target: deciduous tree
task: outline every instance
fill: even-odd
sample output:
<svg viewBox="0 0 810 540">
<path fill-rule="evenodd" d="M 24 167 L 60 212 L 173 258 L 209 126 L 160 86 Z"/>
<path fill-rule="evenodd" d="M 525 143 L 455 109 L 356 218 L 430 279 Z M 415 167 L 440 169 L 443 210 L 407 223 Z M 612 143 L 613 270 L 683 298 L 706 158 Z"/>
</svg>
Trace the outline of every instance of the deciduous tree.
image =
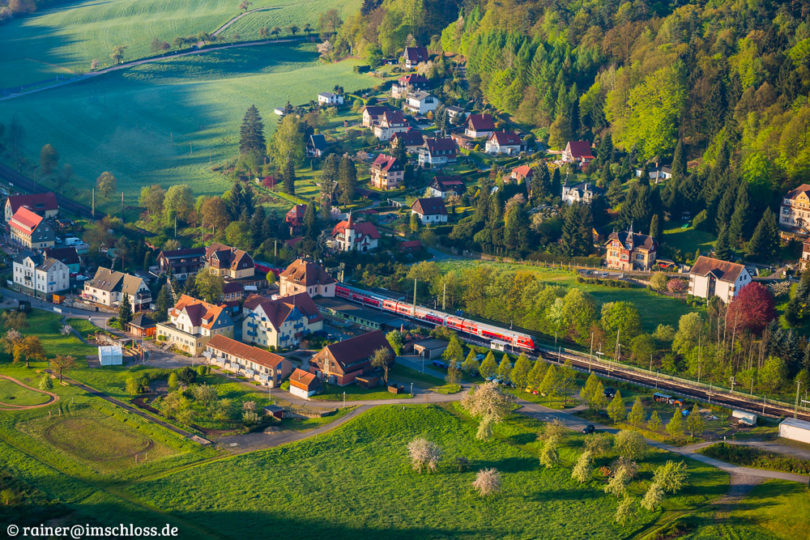
<svg viewBox="0 0 810 540">
<path fill-rule="evenodd" d="M 383 370 L 385 383 L 388 384 L 389 371 L 395 361 L 395 356 L 389 348 L 381 347 L 374 352 L 371 361 L 371 366 L 382 368 Z"/>
<path fill-rule="evenodd" d="M 96 181 L 96 186 L 101 195 L 105 198 L 108 199 L 116 189 L 117 181 L 113 174 L 108 171 L 103 171 Z"/>
</svg>

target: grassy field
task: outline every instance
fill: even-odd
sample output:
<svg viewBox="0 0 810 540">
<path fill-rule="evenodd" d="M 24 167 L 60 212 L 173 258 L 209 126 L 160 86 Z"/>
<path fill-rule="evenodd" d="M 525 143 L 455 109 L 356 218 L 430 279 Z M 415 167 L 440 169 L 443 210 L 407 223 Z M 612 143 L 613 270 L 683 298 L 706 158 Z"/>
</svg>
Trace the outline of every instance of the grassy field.
<svg viewBox="0 0 810 540">
<path fill-rule="evenodd" d="M 334 385 L 325 384 L 323 393 L 311 397 L 315 400 L 336 401 L 340 401 L 344 399 L 344 394 L 347 401 L 360 400 L 406 399 L 413 397 L 407 393 L 395 394 L 388 392 L 384 387 L 370 388 L 364 388 L 354 384 L 348 386 L 342 387 Z M 406 388 L 405 393 L 409 390 Z"/>
<path fill-rule="evenodd" d="M 103 2 L 85 0 L 16 19 L 4 25 L 0 37 L 0 50 L 4 51 L 0 65 L 0 88 L 23 85 L 61 75 L 88 72 L 92 60 L 97 60 L 100 67 L 112 65 L 110 54 L 115 46 L 125 45 L 125 61 L 153 55 L 151 44 L 154 39 L 171 42 L 176 38 L 212 31 L 239 13 L 238 2 L 225 2 L 218 0 L 117 0 Z M 294 23 L 302 28 L 308 22 L 315 28 L 320 13 L 336 8 L 344 18 L 360 7 L 360 0 L 253 0 L 250 8 L 270 8 L 243 17 L 223 34 L 226 39 L 235 40 L 237 34 L 243 39 L 258 39 L 259 28 L 280 26 L 286 35 L 286 27 Z"/>
<path fill-rule="evenodd" d="M 51 398 L 47 395 L 37 391 L 30 390 L 8 379 L 0 379 L 0 408 L 3 405 L 22 406 L 39 405 L 47 402 Z"/>
<path fill-rule="evenodd" d="M 75 171 L 75 198 L 88 201 L 96 178 L 104 170 L 110 170 L 118 180 L 118 190 L 123 191 L 129 204 L 135 204 L 141 186 L 156 183 L 166 186 L 187 182 L 197 194 L 220 194 L 230 187 L 230 182 L 211 168 L 235 156 L 240 122 L 250 104 L 256 104 L 265 121 L 267 137 L 273 131 L 277 118 L 271 110 L 288 102 L 306 103 L 320 92 L 340 83 L 347 91 L 372 86 L 374 78 L 353 73 L 354 61 L 320 65 L 313 45 L 292 47 L 271 45 L 262 47 L 222 51 L 201 56 L 180 58 L 142 66 L 75 85 L 0 103 L 0 123 L 7 124 L 14 115 L 25 129 L 23 144 L 26 154 L 35 161 L 42 144 L 52 143 L 59 153 L 61 163 L 70 163 Z M 114 197 L 108 201 L 96 198 L 102 209 L 117 207 Z"/>
<path fill-rule="evenodd" d="M 574 272 L 566 270 L 552 269 L 536 266 L 508 263 L 486 262 L 466 260 L 448 260 L 437 263 L 443 272 L 476 266 L 489 265 L 499 269 L 526 272 L 530 272 L 549 284 L 567 288 L 575 287 L 584 291 L 593 296 L 599 306 L 605 303 L 617 301 L 629 301 L 639 310 L 644 331 L 652 332 L 658 324 L 669 324 L 677 328 L 679 317 L 694 310 L 691 306 L 680 300 L 660 295 L 644 288 L 616 288 L 586 283 L 578 283 Z"/>
<path fill-rule="evenodd" d="M 78 360 L 82 360 L 89 355 L 94 355 L 98 352 L 96 347 L 83 344 L 75 335 L 61 335 L 62 324 L 60 316 L 54 313 L 38 310 L 32 310 L 27 316 L 27 326 L 20 331 L 24 335 L 34 335 L 38 336 L 47 355 L 52 356 L 59 354 L 72 355 Z M 1 328 L 5 334 L 6 328 Z"/>
<path fill-rule="evenodd" d="M 599 480 L 583 486 L 571 481 L 568 460 L 579 452 L 580 436 L 567 436 L 572 453 L 562 456 L 566 466 L 542 471 L 537 460 L 536 423 L 522 417 L 496 428 L 496 438 L 485 442 L 474 440 L 475 424 L 453 407 L 417 406 L 377 408 L 323 436 L 281 448 L 257 452 L 188 468 L 171 475 L 135 483 L 128 490 L 142 501 L 232 538 L 251 536 L 253 531 L 271 528 L 277 536 L 350 538 L 360 535 L 373 538 L 456 537 L 495 538 L 561 537 L 580 538 L 592 537 L 611 538 L 630 536 L 658 519 L 661 514 L 641 511 L 623 527 L 612 521 L 617 499 L 604 494 Z M 666 504 L 671 509 L 693 508 L 725 490 L 726 474 L 690 462 L 691 488 Z M 425 436 L 443 446 L 444 458 L 437 474 L 416 474 L 410 469 L 405 444 L 416 436 Z M 470 485 L 478 469 L 495 466 L 502 473 L 503 492 L 484 500 L 475 495 Z M 655 454 L 642 467 L 641 478 L 649 478 L 649 467 L 666 459 L 666 454 Z M 470 461 L 469 471 L 458 472 L 453 462 L 462 455 Z M 306 516 L 299 512 L 305 506 Z"/>
<path fill-rule="evenodd" d="M 674 227 L 663 231 L 663 242 L 672 249 L 681 250 L 685 256 L 690 257 L 694 255 L 695 251 L 699 248 L 702 253 L 707 253 L 712 250 L 716 239 L 715 235 L 695 228 L 690 226 L 686 228 L 680 227 Z"/>
</svg>

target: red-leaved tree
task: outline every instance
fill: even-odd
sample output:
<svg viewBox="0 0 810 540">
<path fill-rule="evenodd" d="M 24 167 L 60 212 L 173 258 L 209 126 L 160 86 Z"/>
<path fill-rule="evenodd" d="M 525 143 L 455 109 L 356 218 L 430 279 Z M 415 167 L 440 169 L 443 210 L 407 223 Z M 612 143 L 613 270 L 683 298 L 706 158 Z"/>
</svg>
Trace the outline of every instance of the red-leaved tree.
<svg viewBox="0 0 810 540">
<path fill-rule="evenodd" d="M 773 296 L 768 289 L 759 283 L 753 282 L 744 287 L 731 302 L 726 313 L 726 324 L 729 331 L 746 329 L 758 334 L 776 317 L 775 302 Z"/>
</svg>

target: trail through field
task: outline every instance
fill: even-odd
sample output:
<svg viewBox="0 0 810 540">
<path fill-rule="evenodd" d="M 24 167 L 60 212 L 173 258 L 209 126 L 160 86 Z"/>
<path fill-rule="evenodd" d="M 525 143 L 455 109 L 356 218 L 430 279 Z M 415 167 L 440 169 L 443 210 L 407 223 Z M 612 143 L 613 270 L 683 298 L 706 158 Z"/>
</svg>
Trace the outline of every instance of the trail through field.
<svg viewBox="0 0 810 540">
<path fill-rule="evenodd" d="M 226 30 L 233 24 L 245 16 L 254 13 L 258 12 L 275 10 L 282 9 L 277 6 L 275 7 L 269 7 L 257 8 L 250 10 L 244 12 L 230 19 L 230 20 L 223 24 L 212 33 L 213 36 L 219 36 L 222 32 Z"/>
<path fill-rule="evenodd" d="M 56 402 L 60 399 L 57 394 L 47 391 L 34 388 L 14 378 L 4 375 L 0 375 L 0 378 L 10 381 L 25 389 L 41 394 L 49 395 L 49 399 L 46 403 L 31 405 L 17 405 L 0 402 L 0 410 L 5 410 L 12 411 L 33 409 L 48 406 Z"/>
<path fill-rule="evenodd" d="M 298 38 L 283 38 L 218 45 L 183 51 L 174 52 L 159 56 L 145 58 L 122 63 L 78 76 L 74 78 L 56 82 L 52 84 L 0 97 L 0 101 L 5 101 L 26 96 L 88 80 L 109 73 L 128 69 L 133 67 L 160 62 L 165 60 L 203 54 L 230 49 L 252 47 L 273 44 L 279 44 L 301 42 L 306 40 L 305 35 Z"/>
</svg>

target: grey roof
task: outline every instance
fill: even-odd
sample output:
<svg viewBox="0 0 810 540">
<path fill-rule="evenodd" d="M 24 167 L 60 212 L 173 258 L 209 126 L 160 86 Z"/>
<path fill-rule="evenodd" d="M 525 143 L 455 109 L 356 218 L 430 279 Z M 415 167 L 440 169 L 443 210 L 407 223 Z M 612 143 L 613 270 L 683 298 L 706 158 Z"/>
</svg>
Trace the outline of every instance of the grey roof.
<svg viewBox="0 0 810 540">
<path fill-rule="evenodd" d="M 52 257 L 46 257 L 43 263 L 38 267 L 41 269 L 46 271 L 57 265 L 61 264 L 64 265 L 61 261 Z"/>
<path fill-rule="evenodd" d="M 26 258 L 31 258 L 32 260 L 36 267 L 37 266 L 42 263 L 42 257 L 41 255 L 30 250 L 23 250 L 13 257 L 13 261 L 19 264 L 23 264 Z"/>
<path fill-rule="evenodd" d="M 112 270 L 99 266 L 94 277 L 88 284 L 92 287 L 111 292 L 117 290 L 129 295 L 135 295 L 143 282 L 142 279 L 135 276 Z"/>
</svg>

